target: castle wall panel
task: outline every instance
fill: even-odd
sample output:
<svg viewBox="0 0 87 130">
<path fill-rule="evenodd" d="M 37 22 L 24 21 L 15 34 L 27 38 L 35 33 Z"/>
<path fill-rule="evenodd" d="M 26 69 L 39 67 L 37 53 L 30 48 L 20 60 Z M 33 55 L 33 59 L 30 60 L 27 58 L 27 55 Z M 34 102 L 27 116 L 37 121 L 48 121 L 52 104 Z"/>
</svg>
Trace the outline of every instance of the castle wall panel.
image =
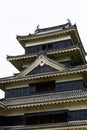
<svg viewBox="0 0 87 130">
<path fill-rule="evenodd" d="M 61 49 L 69 47 L 73 45 L 71 40 L 69 39 L 70 40 L 58 41 L 59 42 L 55 41 L 57 42 L 48 43 L 40 45 L 38 45 L 27 47 L 25 49 L 25 54 L 28 54 L 37 53 L 42 50 L 45 51 L 50 50 Z"/>
<path fill-rule="evenodd" d="M 28 96 L 34 94 L 38 94 L 52 92 L 57 92 L 70 91 L 77 90 L 81 90 L 85 88 L 85 84 L 84 84 L 83 80 L 77 80 L 73 81 L 61 82 L 56 83 L 53 81 L 42 83 L 44 82 L 40 83 L 36 84 L 38 83 L 30 84 L 30 86 L 20 88 L 8 89 L 6 90 L 5 95 L 6 98 L 10 98 L 19 97 Z M 39 90 L 38 88 L 37 86 L 39 86 Z"/>
<path fill-rule="evenodd" d="M 57 70 L 47 65 L 41 66 L 40 65 L 35 68 L 30 72 L 28 72 L 30 73 L 26 75 L 31 75 L 44 73 L 57 71 Z"/>
<path fill-rule="evenodd" d="M 67 110 L 53 111 L 44 112 L 40 113 L 41 112 L 37 113 L 32 113 L 28 114 L 28 113 L 24 115 L 14 116 L 0 116 L 0 126 L 8 126 L 23 125 L 36 125 L 50 123 L 58 123 L 72 121 L 87 120 L 87 109 L 85 110 L 75 110 L 71 111 Z"/>
</svg>

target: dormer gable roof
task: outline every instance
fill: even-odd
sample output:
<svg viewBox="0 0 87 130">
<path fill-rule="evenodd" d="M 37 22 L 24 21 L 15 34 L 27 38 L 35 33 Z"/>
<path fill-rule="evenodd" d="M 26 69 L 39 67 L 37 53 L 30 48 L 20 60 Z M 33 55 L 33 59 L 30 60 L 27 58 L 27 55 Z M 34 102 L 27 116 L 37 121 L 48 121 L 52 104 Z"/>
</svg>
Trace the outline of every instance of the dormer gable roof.
<svg viewBox="0 0 87 130">
<path fill-rule="evenodd" d="M 61 63 L 56 62 L 49 58 L 42 52 L 40 52 L 36 60 L 30 65 L 19 74 L 18 77 L 22 77 L 27 75 L 33 70 L 37 67 L 39 66 L 42 67 L 47 65 L 48 66 L 56 70 L 57 71 L 64 71 L 65 69 L 64 65 L 60 64 Z"/>
</svg>

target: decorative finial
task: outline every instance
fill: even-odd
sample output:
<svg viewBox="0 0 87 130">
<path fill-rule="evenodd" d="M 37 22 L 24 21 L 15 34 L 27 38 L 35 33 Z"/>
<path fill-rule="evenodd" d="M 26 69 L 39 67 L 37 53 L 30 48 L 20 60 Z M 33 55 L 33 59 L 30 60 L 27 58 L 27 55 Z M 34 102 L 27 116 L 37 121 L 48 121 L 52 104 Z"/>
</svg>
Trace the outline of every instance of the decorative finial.
<svg viewBox="0 0 87 130">
<path fill-rule="evenodd" d="M 70 19 L 66 19 L 70 25 L 71 25 L 71 23 Z"/>
<path fill-rule="evenodd" d="M 40 25 L 38 23 L 37 28 L 38 30 L 40 26 Z"/>
<path fill-rule="evenodd" d="M 36 34 L 39 30 L 38 30 L 40 25 L 38 24 L 34 33 Z"/>
</svg>

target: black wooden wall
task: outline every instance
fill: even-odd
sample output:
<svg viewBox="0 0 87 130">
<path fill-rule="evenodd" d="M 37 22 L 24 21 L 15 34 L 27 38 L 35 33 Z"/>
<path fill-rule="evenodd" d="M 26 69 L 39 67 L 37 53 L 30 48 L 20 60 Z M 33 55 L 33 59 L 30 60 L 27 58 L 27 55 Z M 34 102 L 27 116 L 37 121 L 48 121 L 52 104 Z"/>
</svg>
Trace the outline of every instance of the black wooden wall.
<svg viewBox="0 0 87 130">
<path fill-rule="evenodd" d="M 84 110 L 75 110 L 69 111 L 69 110 L 53 111 L 44 112 L 42 113 L 43 112 L 38 113 L 34 113 L 28 114 L 28 113 L 23 115 L 15 116 L 0 116 L 0 126 L 9 126 L 24 125 L 36 125 L 50 123 L 55 123 L 60 122 L 58 123 L 63 122 L 74 121 L 83 120 L 87 120 L 87 109 L 82 109 Z"/>
<path fill-rule="evenodd" d="M 72 41 L 70 39 L 66 40 L 60 41 L 48 43 L 39 45 L 36 45 L 28 47 L 25 48 L 25 54 L 28 54 L 37 53 L 42 50 L 44 51 L 51 50 L 55 50 L 60 49 L 67 48 L 73 45 Z"/>
<path fill-rule="evenodd" d="M 84 80 L 74 80 L 76 81 L 71 81 L 63 82 L 55 83 L 55 81 L 45 82 L 43 82 L 38 84 L 36 83 L 28 85 L 30 86 L 20 88 L 8 89 L 5 90 L 5 98 L 12 98 L 19 97 L 28 96 L 34 94 L 38 94 L 52 92 L 59 92 L 68 91 L 77 90 L 84 89 L 86 87 L 83 81 Z M 38 88 L 36 87 L 39 86 L 39 88 L 47 86 L 45 87 L 50 87 L 47 89 L 42 88 L 42 90 L 41 91 L 37 91 Z"/>
</svg>

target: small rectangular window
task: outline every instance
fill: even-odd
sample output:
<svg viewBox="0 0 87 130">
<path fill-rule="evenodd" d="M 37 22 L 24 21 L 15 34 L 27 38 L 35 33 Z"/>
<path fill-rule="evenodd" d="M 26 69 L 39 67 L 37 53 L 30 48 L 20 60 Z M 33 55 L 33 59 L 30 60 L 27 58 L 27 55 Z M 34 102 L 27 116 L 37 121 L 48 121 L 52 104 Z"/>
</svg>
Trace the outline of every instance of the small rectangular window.
<svg viewBox="0 0 87 130">
<path fill-rule="evenodd" d="M 46 82 L 48 83 L 44 83 L 36 84 L 36 92 L 43 92 L 50 91 L 54 90 L 55 84 L 54 82 Z"/>
</svg>

